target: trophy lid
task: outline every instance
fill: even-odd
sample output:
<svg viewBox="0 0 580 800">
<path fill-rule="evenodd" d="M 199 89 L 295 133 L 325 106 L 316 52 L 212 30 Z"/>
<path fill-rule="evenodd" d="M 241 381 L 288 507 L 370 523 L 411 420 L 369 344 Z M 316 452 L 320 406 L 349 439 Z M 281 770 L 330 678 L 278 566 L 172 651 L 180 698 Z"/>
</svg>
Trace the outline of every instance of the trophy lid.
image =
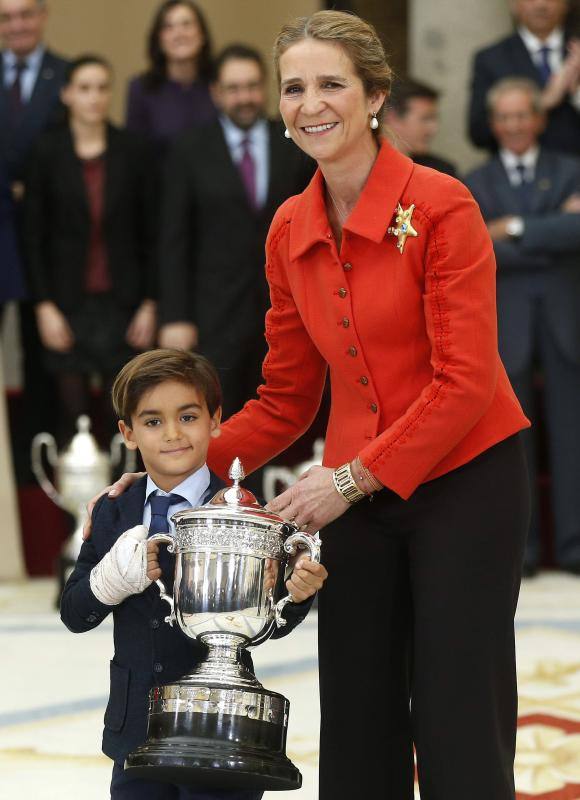
<svg viewBox="0 0 580 800">
<path fill-rule="evenodd" d="M 269 527 L 289 524 L 281 516 L 262 507 L 252 492 L 244 487 L 240 486 L 240 482 L 245 478 L 245 472 L 240 459 L 236 457 L 230 467 L 228 475 L 234 484 L 221 489 L 203 506 L 175 513 L 172 517 L 172 522 L 178 527 L 200 522 L 225 519 L 238 521 L 242 524 L 249 523 L 260 526 Z"/>
<path fill-rule="evenodd" d="M 106 456 L 99 450 L 97 442 L 90 432 L 91 424 L 90 418 L 86 415 L 80 415 L 77 420 L 77 432 L 73 437 L 68 446 L 63 453 L 61 457 L 61 463 L 72 468 L 89 468 L 101 463 L 103 459 L 107 460 Z"/>
</svg>

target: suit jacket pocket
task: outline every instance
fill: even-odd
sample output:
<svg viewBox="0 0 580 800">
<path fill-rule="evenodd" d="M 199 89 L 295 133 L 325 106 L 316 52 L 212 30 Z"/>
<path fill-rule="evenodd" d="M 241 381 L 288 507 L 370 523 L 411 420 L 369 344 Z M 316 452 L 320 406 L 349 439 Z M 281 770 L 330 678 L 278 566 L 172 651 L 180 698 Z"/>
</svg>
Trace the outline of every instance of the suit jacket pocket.
<svg viewBox="0 0 580 800">
<path fill-rule="evenodd" d="M 112 731 L 117 732 L 121 730 L 124 724 L 127 710 L 127 705 L 130 674 L 130 670 L 117 664 L 112 660 L 110 663 L 110 692 L 108 704 L 105 712 L 104 719 L 105 727 Z"/>
</svg>

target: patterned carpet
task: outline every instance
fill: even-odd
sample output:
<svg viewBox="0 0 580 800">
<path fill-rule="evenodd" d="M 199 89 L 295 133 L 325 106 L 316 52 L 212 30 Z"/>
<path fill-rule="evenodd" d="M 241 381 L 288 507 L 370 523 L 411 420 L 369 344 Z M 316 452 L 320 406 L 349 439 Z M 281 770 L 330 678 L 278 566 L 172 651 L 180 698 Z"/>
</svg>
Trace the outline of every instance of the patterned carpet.
<svg viewBox="0 0 580 800">
<path fill-rule="evenodd" d="M 0 715 L 0 800 L 66 800 L 81 796 L 85 800 L 103 800 L 107 797 L 111 763 L 100 752 L 102 716 L 108 688 L 108 660 L 111 654 L 111 628 L 106 623 L 89 635 L 73 636 L 64 629 L 52 608 L 55 588 L 51 581 L 43 579 L 16 585 L 0 585 L 0 672 L 4 689 Z M 517 800 L 580 800 L 580 579 L 549 572 L 524 583 L 517 619 L 518 664 L 520 713 L 516 768 Z M 255 651 L 256 673 L 268 688 L 284 693 L 291 701 L 288 753 L 302 771 L 304 782 L 300 792 L 268 794 L 265 800 L 283 799 L 286 795 L 297 800 L 316 800 L 318 712 L 316 698 L 316 618 L 314 614 L 287 640 L 269 643 Z"/>
</svg>

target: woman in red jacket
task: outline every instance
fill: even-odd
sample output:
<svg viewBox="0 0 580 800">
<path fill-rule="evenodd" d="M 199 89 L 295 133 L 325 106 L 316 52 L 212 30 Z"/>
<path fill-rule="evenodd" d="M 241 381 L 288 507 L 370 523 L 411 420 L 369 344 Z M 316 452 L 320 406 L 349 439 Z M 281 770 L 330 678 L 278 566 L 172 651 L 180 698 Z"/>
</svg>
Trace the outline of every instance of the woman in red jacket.
<svg viewBox="0 0 580 800">
<path fill-rule="evenodd" d="M 416 747 L 421 800 L 512 800 L 517 700 L 513 625 L 528 518 L 528 486 L 518 431 L 528 426 L 498 356 L 496 336 L 495 266 L 492 245 L 477 206 L 468 191 L 455 179 L 414 164 L 381 138 L 379 122 L 392 77 L 376 32 L 359 18 L 339 12 L 322 11 L 284 26 L 274 48 L 281 89 L 280 109 L 290 138 L 320 165 L 304 194 L 289 199 L 276 214 L 267 241 L 267 269 L 272 305 L 265 322 L 269 348 L 258 398 L 225 423 L 210 452 L 210 465 L 223 475 L 234 454 L 250 469 L 256 469 L 295 440 L 315 418 L 327 369 L 331 369 L 332 403 L 323 468 L 314 468 L 270 505 L 311 533 L 322 528 L 329 579 L 319 601 L 319 645 L 321 708 L 320 800 L 351 800 L 355 796 L 410 800 L 413 796 L 413 743 Z M 363 591 L 353 580 L 352 558 L 368 563 L 368 582 Z"/>
<path fill-rule="evenodd" d="M 323 467 L 314 468 L 270 505 L 311 533 L 322 528 L 329 578 L 319 600 L 319 647 L 321 710 L 320 800 L 350 800 L 357 796 L 413 800 L 413 744 L 416 748 L 421 800 L 512 800 L 517 702 L 513 626 L 528 519 L 527 476 L 518 431 L 528 426 L 497 353 L 494 259 L 492 245 L 477 206 L 468 191 L 453 178 L 412 163 L 380 137 L 381 110 L 389 92 L 392 75 L 376 32 L 358 17 L 328 10 L 284 26 L 274 49 L 281 87 L 280 109 L 291 139 L 320 165 L 308 189 L 279 208 L 267 240 L 267 269 L 272 305 L 265 322 L 269 348 L 258 398 L 225 423 L 210 449 L 209 465 L 223 476 L 236 454 L 251 471 L 284 449 L 308 427 L 318 409 L 327 368 L 331 373 L 332 403 Z M 351 564 L 363 560 L 368 580 L 362 590 Z"/>
</svg>

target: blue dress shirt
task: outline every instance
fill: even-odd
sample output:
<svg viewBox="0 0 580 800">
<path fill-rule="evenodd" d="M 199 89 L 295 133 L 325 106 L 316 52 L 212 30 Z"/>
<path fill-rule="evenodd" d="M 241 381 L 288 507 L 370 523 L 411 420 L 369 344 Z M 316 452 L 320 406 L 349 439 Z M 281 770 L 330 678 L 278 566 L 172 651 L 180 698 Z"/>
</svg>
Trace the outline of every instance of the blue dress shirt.
<svg viewBox="0 0 580 800">
<path fill-rule="evenodd" d="M 35 87 L 40 71 L 45 52 L 44 45 L 40 45 L 24 58 L 20 59 L 10 50 L 6 50 L 2 52 L 3 64 L 4 84 L 5 88 L 11 87 L 14 83 L 17 74 L 16 67 L 17 62 L 21 60 L 25 62 L 26 66 L 21 75 L 21 98 L 23 103 L 29 102 Z"/>
</svg>

